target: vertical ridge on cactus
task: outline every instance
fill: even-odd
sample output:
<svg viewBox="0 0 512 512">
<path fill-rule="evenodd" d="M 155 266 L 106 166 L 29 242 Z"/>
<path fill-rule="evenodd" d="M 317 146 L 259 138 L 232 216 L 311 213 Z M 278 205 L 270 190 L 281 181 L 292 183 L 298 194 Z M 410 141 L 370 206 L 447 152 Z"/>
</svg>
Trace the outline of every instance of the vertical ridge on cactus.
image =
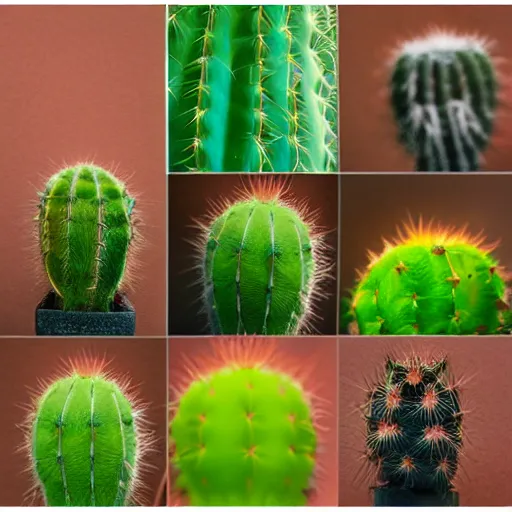
<svg viewBox="0 0 512 512">
<path fill-rule="evenodd" d="M 499 84 L 494 60 L 490 52 L 488 42 L 483 39 L 440 32 L 434 32 L 416 40 L 404 42 L 396 52 L 390 83 L 390 96 L 392 106 L 399 130 L 399 139 L 416 158 L 416 170 L 430 172 L 458 172 L 479 171 L 481 162 L 481 154 L 488 146 L 493 130 L 498 97 Z"/>
<path fill-rule="evenodd" d="M 169 6 L 168 30 L 169 66 L 169 163 L 171 172 L 197 171 L 202 172 L 332 172 L 337 170 L 337 99 L 336 68 L 337 64 L 336 9 L 328 6 L 236 5 L 229 6 L 214 5 L 210 6 Z"/>
</svg>

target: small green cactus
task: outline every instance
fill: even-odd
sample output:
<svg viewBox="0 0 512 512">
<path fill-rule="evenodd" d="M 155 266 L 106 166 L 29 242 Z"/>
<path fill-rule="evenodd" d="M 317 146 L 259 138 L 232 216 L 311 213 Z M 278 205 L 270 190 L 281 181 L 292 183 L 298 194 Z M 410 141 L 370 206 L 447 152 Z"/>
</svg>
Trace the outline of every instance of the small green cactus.
<svg viewBox="0 0 512 512">
<path fill-rule="evenodd" d="M 169 6 L 168 28 L 169 68 L 169 172 L 335 172 L 337 168 L 337 35 L 336 7 L 289 5 L 200 5 L 200 6 Z"/>
<path fill-rule="evenodd" d="M 128 250 L 133 237 L 132 212 L 135 202 L 127 193 L 124 185 L 108 172 L 96 166 L 86 164 L 64 169 L 51 177 L 40 197 L 39 213 L 38 217 L 40 246 L 46 272 L 53 288 L 60 298 L 62 309 L 66 311 L 109 311 L 116 294 L 125 274 Z"/>
<path fill-rule="evenodd" d="M 364 335 L 409 335 L 413 334 L 434 335 L 446 334 L 455 335 L 494 334 L 501 333 L 505 320 L 504 312 L 508 309 L 507 284 L 508 277 L 503 273 L 491 252 L 496 246 L 483 246 L 484 237 L 472 237 L 464 230 L 457 231 L 451 228 L 432 229 L 432 224 L 425 228 L 420 220 L 419 227 L 407 226 L 407 235 L 402 234 L 392 243 L 386 242 L 382 255 L 370 254 L 371 261 L 367 269 L 363 272 L 353 292 L 347 321 L 341 320 L 352 332 Z"/>
<path fill-rule="evenodd" d="M 498 79 L 493 58 L 490 54 L 487 42 L 478 38 L 458 36 L 448 33 L 435 32 L 425 37 L 403 43 L 399 48 L 394 62 L 390 85 L 392 106 L 399 129 L 399 139 L 416 158 L 416 170 L 431 172 L 458 172 L 479 171 L 482 152 L 487 148 L 493 131 L 496 109 L 498 102 Z"/>
</svg>

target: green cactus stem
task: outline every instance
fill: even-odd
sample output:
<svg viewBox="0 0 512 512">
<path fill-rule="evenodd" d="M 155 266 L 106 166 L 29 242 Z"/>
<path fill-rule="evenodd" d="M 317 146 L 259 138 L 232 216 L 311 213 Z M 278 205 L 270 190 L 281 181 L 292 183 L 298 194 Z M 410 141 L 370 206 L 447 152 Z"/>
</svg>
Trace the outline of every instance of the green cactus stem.
<svg viewBox="0 0 512 512">
<path fill-rule="evenodd" d="M 326 6 L 240 5 L 169 6 L 168 28 L 169 74 L 168 92 L 169 126 L 169 172 L 337 172 L 337 166 L 337 34 L 336 8 Z"/>
<path fill-rule="evenodd" d="M 435 32 L 425 37 L 403 43 L 398 50 L 394 61 L 390 85 L 391 104 L 399 130 L 399 139 L 416 158 L 416 170 L 430 172 L 458 172 L 479 171 L 481 162 L 481 154 L 488 146 L 493 130 L 498 99 L 498 80 L 494 60 L 489 51 L 487 41 L 472 37 L 459 36 L 448 33 Z"/>
<path fill-rule="evenodd" d="M 61 300 L 62 309 L 66 311 L 109 311 L 125 274 L 128 251 L 133 236 L 132 213 L 135 201 L 127 194 L 124 184 L 99 167 L 84 164 L 64 169 L 51 177 L 40 197 L 39 213 L 38 217 L 40 245 L 45 269 L 52 286 Z"/>
</svg>

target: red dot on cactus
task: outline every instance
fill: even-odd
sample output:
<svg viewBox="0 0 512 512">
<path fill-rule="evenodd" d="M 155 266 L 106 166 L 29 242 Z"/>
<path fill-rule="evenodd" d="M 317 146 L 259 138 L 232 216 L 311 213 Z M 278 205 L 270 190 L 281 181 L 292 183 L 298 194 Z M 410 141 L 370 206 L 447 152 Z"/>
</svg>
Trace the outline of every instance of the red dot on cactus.
<svg viewBox="0 0 512 512">
<path fill-rule="evenodd" d="M 415 466 L 411 457 L 407 456 L 403 458 L 400 467 L 401 469 L 407 471 L 413 471 L 415 468 Z"/>
<path fill-rule="evenodd" d="M 428 410 L 432 410 L 437 406 L 439 402 L 437 394 L 435 390 L 433 389 L 429 389 L 427 390 L 426 390 L 425 394 L 422 400 L 422 406 L 423 408 Z"/>
<path fill-rule="evenodd" d="M 389 410 L 393 410 L 399 407 L 401 402 L 401 398 L 399 393 L 396 387 L 394 387 L 388 391 L 386 397 L 386 408 Z"/>
<path fill-rule="evenodd" d="M 252 445 L 247 451 L 247 456 L 252 457 L 255 455 L 256 446 Z"/>
<path fill-rule="evenodd" d="M 254 413 L 252 412 L 248 412 L 247 415 L 246 414 L 248 420 L 252 420 L 254 416 Z"/>
<path fill-rule="evenodd" d="M 296 419 L 296 418 L 295 414 L 290 414 L 288 417 L 288 418 L 291 423 L 295 423 Z"/>
<path fill-rule="evenodd" d="M 205 414 L 200 414 L 199 419 L 201 423 L 204 423 L 206 419 L 206 418 Z"/>
<path fill-rule="evenodd" d="M 380 421 L 378 425 L 378 429 L 377 434 L 380 439 L 391 438 L 396 436 L 400 434 L 400 429 L 398 424 L 394 424 L 388 423 L 384 421 Z"/>
<path fill-rule="evenodd" d="M 422 373 L 420 369 L 421 368 L 419 368 L 414 367 L 409 370 L 405 379 L 407 383 L 411 385 L 416 386 L 422 382 Z"/>
<path fill-rule="evenodd" d="M 437 442 L 448 439 L 448 436 L 444 428 L 440 425 L 430 426 L 425 428 L 424 433 L 424 439 L 427 441 L 436 443 Z"/>
<path fill-rule="evenodd" d="M 436 469 L 439 473 L 440 472 L 447 474 L 449 472 L 450 466 L 450 462 L 446 458 L 442 460 L 441 460 L 438 465 Z"/>
</svg>

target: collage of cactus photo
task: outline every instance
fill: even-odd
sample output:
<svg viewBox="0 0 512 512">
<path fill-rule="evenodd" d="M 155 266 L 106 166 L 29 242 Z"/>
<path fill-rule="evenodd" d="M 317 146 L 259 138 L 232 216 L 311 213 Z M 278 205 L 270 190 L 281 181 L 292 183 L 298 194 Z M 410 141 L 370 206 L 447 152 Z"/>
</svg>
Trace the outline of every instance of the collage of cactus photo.
<svg viewBox="0 0 512 512">
<path fill-rule="evenodd" d="M 0 286 L 0 507 L 327 507 L 512 507 L 512 356 L 512 132 L 512 5 L 388 4 L 161 4 L 25 4 L 0 0 Z"/>
</svg>

